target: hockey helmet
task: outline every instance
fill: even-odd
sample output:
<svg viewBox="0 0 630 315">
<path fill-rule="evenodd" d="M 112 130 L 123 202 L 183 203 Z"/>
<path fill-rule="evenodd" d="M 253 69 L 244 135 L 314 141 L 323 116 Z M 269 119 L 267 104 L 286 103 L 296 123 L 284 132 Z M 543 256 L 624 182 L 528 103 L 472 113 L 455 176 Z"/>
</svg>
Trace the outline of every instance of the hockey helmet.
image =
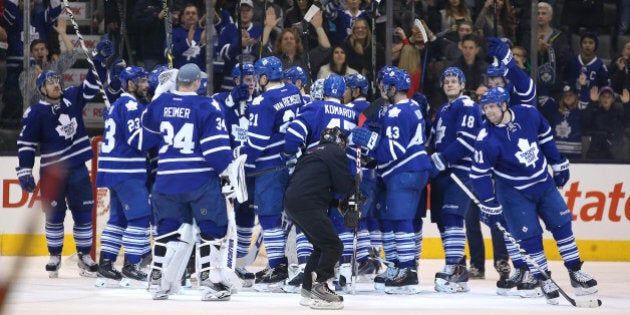
<svg viewBox="0 0 630 315">
<path fill-rule="evenodd" d="M 389 90 L 391 86 L 395 87 L 397 91 L 406 91 L 410 89 L 411 83 L 411 79 L 409 75 L 406 70 L 400 69 L 395 69 L 385 74 L 382 84 Z"/>
<path fill-rule="evenodd" d="M 347 144 L 348 138 L 344 131 L 338 127 L 333 128 L 327 128 L 323 130 L 320 136 L 319 144 L 331 143 L 336 144 L 344 150 Z"/>
<path fill-rule="evenodd" d="M 52 81 L 56 80 L 60 85 L 61 83 L 61 76 L 57 73 L 55 71 L 49 70 L 43 70 L 38 76 L 36 80 L 36 87 L 39 92 L 40 88 L 44 86 L 47 81 Z"/>
<path fill-rule="evenodd" d="M 297 80 L 301 80 L 302 85 L 306 85 L 307 83 L 307 75 L 303 68 L 298 66 L 293 66 L 283 71 L 283 79 L 285 80 L 289 79 L 292 84 L 296 84 Z"/>
<path fill-rule="evenodd" d="M 352 89 L 359 88 L 361 93 L 361 94 L 366 95 L 368 91 L 368 84 L 369 86 L 368 80 L 364 75 L 358 73 L 352 74 L 345 76 L 346 86 Z"/>
<path fill-rule="evenodd" d="M 342 76 L 335 74 L 331 74 L 324 80 L 323 87 L 323 95 L 338 98 L 342 98 L 345 92 L 346 86 L 344 78 Z"/>
<path fill-rule="evenodd" d="M 486 104 L 490 104 L 495 103 L 499 106 L 502 106 L 503 102 L 509 103 L 510 97 L 508 91 L 502 87 L 494 87 L 489 89 L 481 96 L 480 100 L 480 104 L 482 107 Z"/>
<path fill-rule="evenodd" d="M 254 69 L 254 65 L 250 63 L 243 63 L 242 70 L 242 74 L 243 76 L 250 75 L 254 75 L 255 73 Z M 233 67 L 232 72 L 232 79 L 240 78 L 241 74 L 240 64 L 238 63 Z"/>
<path fill-rule="evenodd" d="M 254 66 L 256 75 L 259 77 L 263 75 L 266 75 L 270 81 L 282 80 L 282 70 L 283 72 L 281 60 L 274 56 L 270 56 L 257 60 Z"/>
<path fill-rule="evenodd" d="M 393 70 L 398 69 L 397 67 L 393 66 L 383 66 L 379 71 L 377 75 L 376 82 L 381 82 L 386 74 Z"/>
<path fill-rule="evenodd" d="M 148 77 L 148 73 L 146 72 L 144 68 L 136 66 L 129 66 L 125 68 L 122 71 L 119 76 L 121 81 L 123 85 L 123 89 L 127 91 L 128 85 L 128 81 L 131 80 L 134 84 L 138 84 L 138 79 L 145 77 Z"/>
<path fill-rule="evenodd" d="M 442 87 L 445 78 L 451 76 L 456 76 L 458 79 L 460 84 L 466 82 L 465 74 L 463 72 L 460 68 L 456 67 L 448 67 L 442 72 L 440 80 L 440 84 Z"/>
<path fill-rule="evenodd" d="M 323 98 L 323 87 L 324 79 L 317 79 L 312 85 L 310 91 L 311 97 L 315 100 L 322 100 Z"/>
</svg>

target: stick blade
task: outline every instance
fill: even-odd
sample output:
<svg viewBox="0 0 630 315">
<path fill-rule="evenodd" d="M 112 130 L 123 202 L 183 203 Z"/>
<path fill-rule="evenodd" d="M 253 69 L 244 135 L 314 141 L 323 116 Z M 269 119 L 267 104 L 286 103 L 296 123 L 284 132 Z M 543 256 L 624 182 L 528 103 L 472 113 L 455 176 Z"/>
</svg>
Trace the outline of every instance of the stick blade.
<svg viewBox="0 0 630 315">
<path fill-rule="evenodd" d="M 587 300 L 576 300 L 575 302 L 575 306 L 581 308 L 594 308 L 598 307 L 602 305 L 602 301 L 599 299 L 591 299 Z"/>
</svg>

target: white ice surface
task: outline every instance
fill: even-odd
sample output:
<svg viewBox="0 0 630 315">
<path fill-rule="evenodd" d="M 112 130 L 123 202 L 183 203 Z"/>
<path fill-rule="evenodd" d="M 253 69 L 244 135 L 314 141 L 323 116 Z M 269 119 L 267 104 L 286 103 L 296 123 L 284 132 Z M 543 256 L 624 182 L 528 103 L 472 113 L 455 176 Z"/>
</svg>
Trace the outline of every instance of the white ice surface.
<svg viewBox="0 0 630 315">
<path fill-rule="evenodd" d="M 153 301 L 150 294 L 144 289 L 106 288 L 94 288 L 95 279 L 79 277 L 75 257 L 63 257 L 59 278 L 50 280 L 44 269 L 48 257 L 29 257 L 21 259 L 21 277 L 12 287 L 2 314 L 83 314 L 90 315 L 105 314 L 109 315 L 204 314 L 246 314 L 250 315 L 267 314 L 317 314 L 333 312 L 312 310 L 298 304 L 299 294 L 261 293 L 247 289 L 235 295 L 228 302 L 202 302 L 197 289 L 188 289 L 180 295 L 175 295 L 164 301 Z M 599 292 L 597 296 L 603 301 L 603 306 L 595 309 L 577 309 L 561 297 L 560 306 L 547 305 L 543 298 L 525 299 L 515 296 L 504 297 L 495 294 L 495 283 L 498 277 L 489 259 L 486 263 L 486 280 L 470 280 L 471 292 L 456 294 L 436 293 L 433 289 L 434 273 L 443 267 L 443 260 L 421 260 L 419 276 L 422 293 L 415 295 L 390 295 L 375 292 L 371 283 L 358 283 L 356 295 L 344 295 L 345 308 L 335 313 L 392 315 L 411 314 L 482 314 L 486 315 L 501 314 L 520 314 L 537 315 L 541 313 L 552 314 L 630 314 L 630 262 L 586 262 L 583 268 L 594 276 L 599 282 Z M 566 270 L 559 261 L 551 261 L 550 266 L 554 278 L 569 295 L 574 296 Z M 0 257 L 0 275 L 5 280 L 13 264 L 15 257 Z M 260 265 L 248 268 L 253 271 L 263 269 Z"/>
</svg>

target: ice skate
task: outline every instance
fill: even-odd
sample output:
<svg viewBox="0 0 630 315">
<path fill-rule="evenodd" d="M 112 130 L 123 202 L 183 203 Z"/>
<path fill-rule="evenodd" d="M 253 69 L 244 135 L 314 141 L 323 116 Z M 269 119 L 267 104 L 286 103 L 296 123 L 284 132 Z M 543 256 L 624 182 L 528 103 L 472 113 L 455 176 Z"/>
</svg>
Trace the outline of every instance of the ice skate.
<svg viewBox="0 0 630 315">
<path fill-rule="evenodd" d="M 287 263 L 285 261 L 279 265 L 274 268 L 270 268 L 263 274 L 259 277 L 256 277 L 255 281 L 254 290 L 261 292 L 283 292 L 282 289 L 284 282 L 288 277 Z"/>
<path fill-rule="evenodd" d="M 479 268 L 472 266 L 468 269 L 469 279 L 485 279 L 485 272 L 480 270 Z"/>
<path fill-rule="evenodd" d="M 200 275 L 200 288 L 202 291 L 202 301 L 229 301 L 231 298 L 231 291 L 229 287 L 222 283 L 216 283 L 211 281 L 209 275 L 209 271 L 203 271 Z"/>
<path fill-rule="evenodd" d="M 442 271 L 437 273 L 436 274 L 434 282 L 435 286 L 435 291 L 439 292 L 450 293 L 456 293 L 467 292 L 469 291 L 468 282 L 469 277 L 468 272 L 464 264 L 458 264 L 456 265 L 446 265 Z"/>
<path fill-rule="evenodd" d="M 583 263 L 581 260 L 579 263 L 574 266 L 569 272 L 572 287 L 574 288 L 577 296 L 580 296 L 593 294 L 598 293 L 597 282 L 590 274 L 586 272 L 581 270 Z"/>
<path fill-rule="evenodd" d="M 497 261 L 496 260 L 495 266 L 494 266 L 500 277 L 500 280 L 504 280 L 509 278 L 511 271 L 511 267 L 507 260 L 501 259 Z"/>
<path fill-rule="evenodd" d="M 241 279 L 242 285 L 244 287 L 252 287 L 255 279 L 255 275 L 244 267 L 236 267 L 235 272 L 239 279 Z"/>
<path fill-rule="evenodd" d="M 350 263 L 344 263 L 339 266 L 339 270 L 338 279 L 339 289 L 345 293 L 350 293 L 352 284 L 352 267 Z M 338 291 L 336 286 L 334 290 Z"/>
<path fill-rule="evenodd" d="M 550 280 L 552 279 L 545 279 L 547 280 L 540 279 L 539 283 L 542 290 L 542 292 L 546 299 L 548 304 L 555 305 L 559 304 L 559 294 L 558 287 Z M 551 273 L 549 271 L 548 273 L 549 277 L 551 277 Z"/>
<path fill-rule="evenodd" d="M 146 282 L 149 276 L 141 270 L 140 264 L 133 264 L 126 261 L 122 270 L 123 280 L 119 283 L 124 287 L 146 287 Z"/>
<path fill-rule="evenodd" d="M 319 282 L 315 282 L 311 290 L 311 299 L 309 304 L 310 308 L 315 309 L 330 309 L 332 310 L 343 309 L 343 297 L 338 295 L 333 291 L 329 288 L 326 282 L 321 283 Z"/>
<path fill-rule="evenodd" d="M 394 263 L 386 262 L 387 268 L 385 271 L 377 275 L 374 279 L 374 286 L 376 291 L 383 291 L 385 288 L 385 284 L 386 280 L 391 279 L 393 279 L 397 275 L 399 270 L 395 267 Z"/>
<path fill-rule="evenodd" d="M 407 267 L 399 270 L 398 274 L 392 279 L 386 280 L 385 285 L 384 292 L 390 294 L 416 294 L 420 292 L 418 277 L 416 267 Z"/>
<path fill-rule="evenodd" d="M 94 286 L 99 287 L 118 286 L 122 278 L 122 273 L 114 268 L 114 262 L 109 259 L 104 258 L 102 254 L 99 261 L 97 275 L 97 279 Z"/>
<path fill-rule="evenodd" d="M 148 284 L 147 291 L 152 292 L 156 292 L 159 290 L 161 282 L 162 276 L 162 274 L 160 270 L 156 269 L 152 269 L 149 274 L 148 277 Z"/>
<path fill-rule="evenodd" d="M 79 270 L 79 274 L 82 276 L 92 278 L 96 278 L 98 270 L 98 265 L 94 262 L 89 253 L 81 253 L 77 253 L 79 260 L 77 263 Z"/>
<path fill-rule="evenodd" d="M 375 267 L 375 263 L 374 260 L 370 258 L 369 258 L 365 260 L 361 262 L 360 262 L 357 268 L 358 272 L 357 276 L 361 276 L 365 278 L 367 278 L 371 280 L 375 277 L 375 273 L 379 270 Z M 380 264 L 377 260 L 376 264 Z"/>
<path fill-rule="evenodd" d="M 538 284 L 538 280 L 534 278 L 529 270 L 521 270 L 522 275 L 520 281 L 516 285 L 519 296 L 523 298 L 533 298 L 542 296 L 542 292 Z"/>
<path fill-rule="evenodd" d="M 307 308 L 310 304 L 311 298 L 311 294 L 310 290 L 308 290 L 302 287 L 300 290 L 301 297 L 300 300 L 299 304 L 303 306 L 307 306 Z"/>
<path fill-rule="evenodd" d="M 49 275 L 49 278 L 58 278 L 58 271 L 60 267 L 61 263 L 61 257 L 60 253 L 55 255 L 50 255 L 50 258 L 48 263 L 47 263 L 45 268 Z"/>
<path fill-rule="evenodd" d="M 296 293 L 301 292 L 301 287 L 303 280 L 304 275 L 303 271 L 304 271 L 305 264 L 301 264 L 299 265 L 293 265 L 289 266 L 289 277 L 286 281 L 285 285 L 283 287 L 283 291 L 287 293 Z"/>
</svg>

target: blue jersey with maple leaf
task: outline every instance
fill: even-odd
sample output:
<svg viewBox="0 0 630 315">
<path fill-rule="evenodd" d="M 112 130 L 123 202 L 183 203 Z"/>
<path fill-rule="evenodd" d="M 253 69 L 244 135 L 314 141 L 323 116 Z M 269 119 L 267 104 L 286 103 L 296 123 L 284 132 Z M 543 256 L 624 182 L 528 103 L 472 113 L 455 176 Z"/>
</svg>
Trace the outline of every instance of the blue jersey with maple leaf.
<svg viewBox="0 0 630 315">
<path fill-rule="evenodd" d="M 144 135 L 143 148 L 158 146 L 158 162 L 157 173 L 154 188 L 158 192 L 168 194 L 179 194 L 194 190 L 208 181 L 209 176 L 217 176 L 224 171 L 233 158 L 229 138 L 220 106 L 214 99 L 198 95 L 194 92 L 176 92 L 162 94 L 148 105 L 141 118 L 141 123 Z"/>
<path fill-rule="evenodd" d="M 96 181 L 97 187 L 111 187 L 123 181 L 130 179 L 135 179 L 146 180 L 147 176 L 147 161 L 146 154 L 139 149 L 142 148 L 143 136 L 140 124 L 141 114 L 146 106 L 132 95 L 124 92 L 112 105 L 107 113 L 105 121 L 105 128 L 98 158 L 98 171 Z"/>
<path fill-rule="evenodd" d="M 174 58 L 173 67 L 178 69 L 185 64 L 190 63 L 195 63 L 202 69 L 206 69 L 205 62 L 205 56 L 206 50 L 205 45 L 201 46 L 198 44 L 203 40 L 202 36 L 203 28 L 197 26 L 194 33 L 192 42 L 188 42 L 188 30 L 180 26 L 172 30 L 172 53 Z"/>
<path fill-rule="evenodd" d="M 62 98 L 58 104 L 50 104 L 44 101 L 33 104 L 24 112 L 22 120 L 22 129 L 17 140 L 19 166 L 25 168 L 33 168 L 35 155 L 38 145 L 41 154 L 40 171 L 48 166 L 61 164 L 65 168 L 73 168 L 83 164 L 92 158 L 93 154 L 83 119 L 83 110 L 87 102 L 93 98 L 98 93 L 99 89 L 92 71 L 88 71 L 86 78 L 81 85 L 68 88 L 63 91 Z"/>
<path fill-rule="evenodd" d="M 265 169 L 286 164 L 280 156 L 281 151 L 283 151 L 285 142 L 285 134 L 289 125 L 296 115 L 303 103 L 301 95 L 298 89 L 294 85 L 288 84 L 279 84 L 272 87 L 254 99 L 249 109 L 249 117 L 248 142 L 241 152 L 248 155 L 246 165 L 249 171 L 256 169 Z"/>
<path fill-rule="evenodd" d="M 242 114 L 239 108 L 241 104 L 235 104 L 229 92 L 221 92 L 213 95 L 212 98 L 216 100 L 220 104 L 225 117 L 226 126 L 230 137 L 231 147 L 234 148 L 245 145 L 248 139 L 247 135 L 249 123 L 248 114 L 249 110 L 248 109 L 252 102 L 251 98 L 245 102 L 247 107 Z"/>
<path fill-rule="evenodd" d="M 492 175 L 498 181 L 502 181 L 518 190 L 533 194 L 539 194 L 544 192 L 555 185 L 548 171 L 548 163 L 559 164 L 565 161 L 558 151 L 553 137 L 553 133 L 547 121 L 534 106 L 518 105 L 508 109 L 513 117 L 507 124 L 495 125 L 485 120 L 475 142 L 475 148 L 474 159 L 470 175 L 480 200 L 488 200 L 494 197 Z"/>
<path fill-rule="evenodd" d="M 475 139 L 482 121 L 480 107 L 471 99 L 467 96 L 461 96 L 451 102 L 445 103 L 437 113 L 431 130 L 434 152 L 439 152 L 448 162 L 448 167 L 468 171 L 470 170 L 472 152 Z"/>
<path fill-rule="evenodd" d="M 389 176 L 395 174 L 408 171 L 421 171 L 431 169 L 431 163 L 424 146 L 425 141 L 424 128 L 425 124 L 421 109 L 417 102 L 409 99 L 404 99 L 395 104 L 390 105 L 383 110 L 380 115 L 379 122 L 381 126 L 380 136 L 381 140 L 377 147 L 369 153 L 372 156 L 378 161 L 378 169 L 381 176 L 384 180 Z"/>
</svg>

